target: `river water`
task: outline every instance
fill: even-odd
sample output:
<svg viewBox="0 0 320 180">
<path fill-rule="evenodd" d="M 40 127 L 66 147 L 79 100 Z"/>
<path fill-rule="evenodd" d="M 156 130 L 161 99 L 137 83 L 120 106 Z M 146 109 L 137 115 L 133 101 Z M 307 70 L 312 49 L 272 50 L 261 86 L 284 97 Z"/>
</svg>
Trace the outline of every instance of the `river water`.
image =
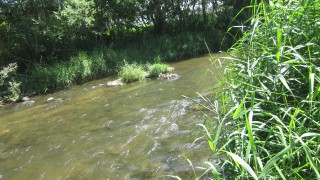
<svg viewBox="0 0 320 180">
<path fill-rule="evenodd" d="M 175 81 L 154 79 L 131 83 L 120 87 L 106 87 L 107 82 L 116 79 L 112 77 L 93 81 L 55 93 L 31 98 L 35 103 L 31 105 L 21 103 L 0 109 L 0 179 L 157 179 L 170 179 L 169 175 L 179 176 L 183 179 L 195 179 L 193 170 L 187 159 L 192 162 L 194 167 L 209 159 L 210 151 L 205 139 L 195 140 L 202 136 L 201 129 L 195 125 L 203 122 L 203 112 L 190 108 L 195 104 L 181 95 L 197 99 L 197 92 L 203 93 L 208 88 L 216 83 L 209 60 L 209 56 L 204 56 L 170 64 L 181 77 Z M 46 101 L 51 97 L 55 97 L 51 102 Z M 202 174 L 197 169 L 195 173 Z"/>
</svg>

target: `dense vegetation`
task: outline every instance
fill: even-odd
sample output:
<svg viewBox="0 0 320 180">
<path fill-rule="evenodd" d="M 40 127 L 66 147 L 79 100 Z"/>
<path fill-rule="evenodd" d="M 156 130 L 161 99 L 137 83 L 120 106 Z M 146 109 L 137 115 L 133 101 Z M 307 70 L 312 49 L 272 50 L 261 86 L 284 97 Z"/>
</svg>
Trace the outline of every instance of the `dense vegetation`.
<svg viewBox="0 0 320 180">
<path fill-rule="evenodd" d="M 16 83 L 16 88 L 20 88 L 22 93 L 43 93 L 117 72 L 124 63 L 152 63 L 160 58 L 162 61 L 175 60 L 193 56 L 207 52 L 207 46 L 214 51 L 230 46 L 234 37 L 225 36 L 225 32 L 233 17 L 240 8 L 247 4 L 247 0 L 234 2 L 230 0 L 217 1 L 197 0 L 188 1 L 174 0 L 153 0 L 149 1 L 141 0 L 73 0 L 64 1 L 54 0 L 1 0 L 0 5 L 0 66 L 4 68 L 17 65 L 16 71 L 7 79 L 15 78 L 22 84 Z M 0 97 L 6 100 L 11 100 L 6 98 L 17 92 L 8 90 L 9 86 L 0 84 Z M 15 95 L 19 100 L 19 93 Z M 223 44 L 219 43 L 224 39 Z"/>
<path fill-rule="evenodd" d="M 201 126 L 205 129 L 209 144 L 213 152 L 212 161 L 206 163 L 208 171 L 212 172 L 217 179 L 223 178 L 228 179 L 320 179 L 320 111 L 320 43 L 320 0 L 307 0 L 301 1 L 297 0 L 285 1 L 255 2 L 248 8 L 252 9 L 253 15 L 248 21 L 252 23 L 246 28 L 243 37 L 232 47 L 229 58 L 224 58 L 228 64 L 223 80 L 219 86 L 220 90 L 216 102 L 210 105 L 216 115 L 214 119 Z M 222 160 L 218 167 L 214 161 Z M 219 126 L 215 125 L 218 120 Z"/>
</svg>

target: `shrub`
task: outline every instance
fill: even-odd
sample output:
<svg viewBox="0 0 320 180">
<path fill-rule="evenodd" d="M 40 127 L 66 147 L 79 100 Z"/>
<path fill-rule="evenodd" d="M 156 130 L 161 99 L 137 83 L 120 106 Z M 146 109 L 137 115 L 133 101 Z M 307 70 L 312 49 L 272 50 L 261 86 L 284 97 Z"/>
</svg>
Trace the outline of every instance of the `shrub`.
<svg viewBox="0 0 320 180">
<path fill-rule="evenodd" d="M 121 69 L 119 73 L 119 75 L 122 81 L 127 83 L 139 80 L 140 81 L 144 80 L 145 76 L 144 73 L 145 73 L 143 68 L 142 66 L 135 63 L 133 64 L 129 64 L 125 63 L 125 64 Z"/>
<path fill-rule="evenodd" d="M 18 67 L 16 63 L 12 63 L 5 67 L 3 67 L 0 71 L 0 104 L 1 102 L 1 101 L 14 102 L 20 99 L 20 82 L 16 82 L 15 79 L 14 74 Z"/>
</svg>

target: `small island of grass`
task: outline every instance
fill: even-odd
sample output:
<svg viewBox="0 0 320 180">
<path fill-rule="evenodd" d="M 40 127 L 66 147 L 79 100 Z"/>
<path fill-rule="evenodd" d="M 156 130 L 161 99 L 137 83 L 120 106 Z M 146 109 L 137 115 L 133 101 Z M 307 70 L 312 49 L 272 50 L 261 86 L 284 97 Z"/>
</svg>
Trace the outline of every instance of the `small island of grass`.
<svg viewBox="0 0 320 180">
<path fill-rule="evenodd" d="M 136 63 L 130 64 L 126 63 L 120 68 L 119 75 L 119 79 L 109 82 L 108 83 L 109 86 L 121 86 L 127 83 L 133 82 L 136 81 L 142 81 L 146 78 L 152 78 L 169 79 L 172 77 L 178 77 L 178 75 L 176 74 L 170 74 L 174 69 L 175 68 L 168 66 L 170 65 L 163 63 L 147 64 L 145 65 Z"/>
</svg>

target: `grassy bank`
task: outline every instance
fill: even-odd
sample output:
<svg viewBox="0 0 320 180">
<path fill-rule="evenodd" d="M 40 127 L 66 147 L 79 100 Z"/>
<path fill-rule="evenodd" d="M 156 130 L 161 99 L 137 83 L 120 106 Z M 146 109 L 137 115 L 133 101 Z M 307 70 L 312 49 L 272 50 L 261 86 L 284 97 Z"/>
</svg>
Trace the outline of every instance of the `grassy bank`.
<svg viewBox="0 0 320 180">
<path fill-rule="evenodd" d="M 255 3 L 250 7 L 253 13 L 250 26 L 245 30 L 243 38 L 232 47 L 229 58 L 225 58 L 226 62 L 230 62 L 225 72 L 223 80 L 218 87 L 222 89 L 216 95 L 217 101 L 210 106 L 217 115 L 211 119 L 205 125 L 201 125 L 205 130 L 212 153 L 212 161 L 205 162 L 207 170 L 217 179 L 221 178 L 226 179 L 320 179 L 320 121 L 320 53 L 320 29 L 319 0 L 309 0 L 303 1 L 293 0 L 291 1 L 274 1 Z M 213 161 L 218 159 L 222 160 L 218 167 Z M 218 120 L 219 126 L 215 125 Z"/>
<path fill-rule="evenodd" d="M 34 67 L 27 70 L 25 74 L 19 76 L 18 80 L 22 82 L 20 87 L 23 94 L 37 93 L 46 93 L 72 85 L 82 83 L 90 80 L 107 76 L 113 74 L 117 74 L 125 64 L 132 64 L 136 63 L 140 64 L 155 63 L 161 61 L 165 62 L 179 60 L 208 52 L 207 51 L 206 42 L 210 48 L 218 49 L 216 39 L 211 37 L 207 34 L 203 33 L 192 33 L 183 33 L 176 36 L 172 36 L 166 35 L 154 37 L 145 37 L 138 41 L 125 44 L 106 47 L 99 47 L 92 51 L 81 52 L 77 53 L 68 60 L 55 63 L 50 65 L 46 64 L 38 64 Z"/>
</svg>

